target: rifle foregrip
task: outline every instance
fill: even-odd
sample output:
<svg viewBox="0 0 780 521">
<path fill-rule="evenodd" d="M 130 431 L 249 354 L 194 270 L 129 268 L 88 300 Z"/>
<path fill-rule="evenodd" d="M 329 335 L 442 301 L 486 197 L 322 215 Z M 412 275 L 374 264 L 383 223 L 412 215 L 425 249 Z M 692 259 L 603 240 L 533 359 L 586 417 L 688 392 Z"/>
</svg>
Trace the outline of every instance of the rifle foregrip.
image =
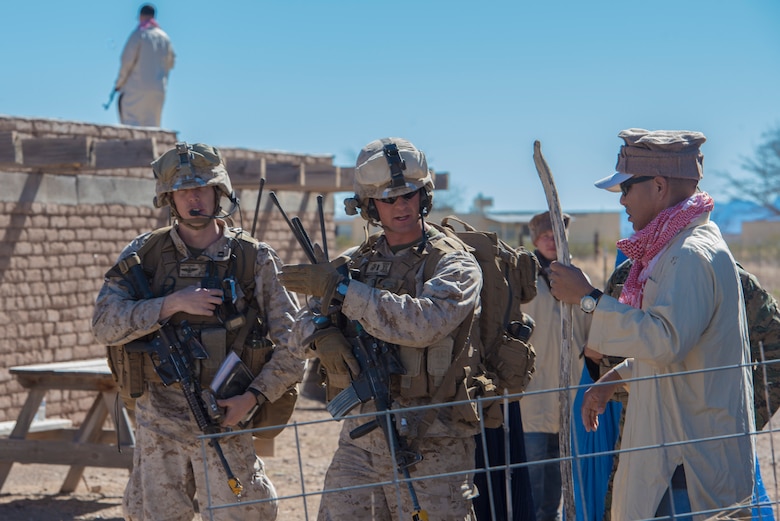
<svg viewBox="0 0 780 521">
<path fill-rule="evenodd" d="M 198 426 L 202 432 L 209 434 L 211 430 L 212 425 L 207 418 L 202 406 L 194 392 L 185 383 L 182 386 L 185 398 L 195 419 Z"/>
<path fill-rule="evenodd" d="M 374 419 L 352 430 L 349 434 L 351 439 L 357 439 L 368 434 L 374 430 L 379 427 L 378 419 Z"/>
</svg>

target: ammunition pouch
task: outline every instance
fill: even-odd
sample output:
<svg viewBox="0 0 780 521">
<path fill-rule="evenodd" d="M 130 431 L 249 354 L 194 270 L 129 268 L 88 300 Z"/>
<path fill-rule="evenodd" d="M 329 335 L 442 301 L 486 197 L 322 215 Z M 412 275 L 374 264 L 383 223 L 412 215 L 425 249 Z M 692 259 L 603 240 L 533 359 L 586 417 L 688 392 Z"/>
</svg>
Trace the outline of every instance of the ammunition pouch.
<svg viewBox="0 0 780 521">
<path fill-rule="evenodd" d="M 497 378 L 496 384 L 500 390 L 505 390 L 510 394 L 518 394 L 522 393 L 530 381 L 535 369 L 535 353 L 532 344 L 505 334 L 496 348 L 487 352 L 485 364 L 493 370 Z"/>
<path fill-rule="evenodd" d="M 289 422 L 294 410 L 297 401 L 298 393 L 297 386 L 293 386 L 274 402 L 266 401 L 255 414 L 252 420 L 251 427 L 256 429 L 277 426 L 281 426 L 277 429 L 269 429 L 253 433 L 254 438 L 271 439 L 277 436 Z M 274 347 L 270 342 L 264 342 L 253 345 L 245 345 L 241 353 L 240 357 L 250 370 L 253 375 L 258 375 L 273 355 Z"/>
<path fill-rule="evenodd" d="M 144 358 L 145 354 L 140 352 L 129 353 L 125 351 L 124 346 L 107 346 L 107 359 L 108 365 L 119 389 L 119 395 L 128 411 L 134 411 L 134 407 L 135 399 L 141 396 L 144 392 L 146 388 L 145 380 L 143 372 Z"/>
<path fill-rule="evenodd" d="M 498 390 L 494 384 L 495 376 L 486 371 L 484 367 L 480 366 L 477 373 L 472 375 L 470 368 L 466 368 L 466 377 L 458 383 L 457 390 L 453 402 L 461 402 L 453 407 L 453 418 L 471 424 L 484 423 L 486 428 L 497 428 L 501 426 L 503 421 L 503 416 L 501 408 L 501 400 L 496 399 L 483 402 L 481 418 L 477 398 L 491 398 L 499 396 Z"/>
<path fill-rule="evenodd" d="M 289 422 L 294 410 L 298 396 L 298 392 L 297 387 L 292 387 L 285 392 L 280 398 L 273 402 L 265 402 L 252 419 L 252 428 L 261 428 L 279 426 L 279 429 L 269 429 L 260 431 L 253 433 L 254 437 L 262 439 L 271 439 L 277 436 Z"/>
</svg>

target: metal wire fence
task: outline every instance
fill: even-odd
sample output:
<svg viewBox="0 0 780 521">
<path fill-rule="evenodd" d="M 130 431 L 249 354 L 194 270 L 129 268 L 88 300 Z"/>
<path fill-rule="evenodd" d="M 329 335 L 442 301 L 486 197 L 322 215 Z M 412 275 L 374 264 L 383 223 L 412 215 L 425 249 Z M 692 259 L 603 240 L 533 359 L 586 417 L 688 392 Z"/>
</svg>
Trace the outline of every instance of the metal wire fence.
<svg viewBox="0 0 780 521">
<path fill-rule="evenodd" d="M 321 455 L 328 459 L 336 446 L 335 439 L 323 439 L 324 434 L 334 438 L 340 427 L 335 419 L 329 417 L 322 406 L 315 419 L 298 420 L 296 415 L 283 433 L 287 443 L 294 444 L 295 462 L 288 458 L 274 462 L 276 475 L 287 477 L 284 486 L 277 485 L 281 519 L 309 521 L 317 519 L 317 507 L 323 494 L 336 494 L 357 488 L 396 487 L 396 501 L 401 502 L 408 498 L 403 492 L 409 484 L 437 477 L 494 472 L 502 472 L 505 476 L 504 485 L 506 492 L 511 491 L 512 469 L 527 468 L 552 462 L 561 463 L 561 458 L 530 462 L 511 461 L 509 449 L 511 438 L 520 434 L 511 430 L 506 422 L 502 428 L 505 459 L 501 462 L 493 462 L 466 472 L 422 476 L 413 471 L 408 479 L 397 471 L 391 476 L 378 476 L 376 482 L 355 487 L 324 489 L 321 471 L 314 480 L 308 474 L 307 455 L 320 448 L 327 453 Z M 637 447 L 623 447 L 594 452 L 578 446 L 577 436 L 572 435 L 572 471 L 581 473 L 584 464 L 594 458 L 614 457 L 631 452 L 653 450 L 672 450 L 686 445 L 712 442 L 747 436 L 752 438 L 757 447 L 756 456 L 768 495 L 763 501 L 756 495 L 739 503 L 712 510 L 695 512 L 696 519 L 766 519 L 780 518 L 780 495 L 776 470 L 775 446 L 780 440 L 780 420 L 774 418 L 761 431 L 737 432 L 726 435 L 716 435 L 694 439 L 677 440 Z M 476 399 L 476 405 L 480 414 L 495 400 L 501 401 L 506 418 L 510 403 L 526 396 L 537 394 L 570 392 L 572 399 L 595 383 L 521 394 Z M 356 414 L 349 417 L 392 422 L 392 416 L 404 412 L 409 415 L 432 408 L 454 407 L 468 402 L 452 402 L 444 404 L 423 406 L 373 413 Z M 629 385 L 644 380 L 657 380 L 671 378 L 683 378 L 700 373 L 742 370 L 741 365 L 674 373 L 624 380 Z M 217 512 L 249 503 L 249 501 L 220 505 L 213 504 L 210 493 L 201 506 L 202 519 L 213 519 Z M 579 495 L 579 506 L 605 501 L 603 497 L 588 497 L 585 487 L 575 487 L 574 493 Z M 772 360 L 751 366 L 762 378 L 767 379 L 766 368 L 780 361 Z M 481 490 L 480 494 L 487 495 L 493 505 L 498 491 L 493 490 L 491 480 L 487 480 L 489 490 Z M 228 433 L 200 437 L 204 452 L 210 439 L 235 434 Z M 582 422 L 580 411 L 572 411 L 571 422 Z M 428 512 L 431 520 L 444 518 L 445 513 Z M 774 405 L 765 393 L 769 418 Z M 488 461 L 488 446 L 483 444 L 483 460 Z M 478 436 L 486 437 L 485 425 L 481 423 Z M 588 478 L 580 474 L 575 482 L 582 483 Z M 222 479 L 210 479 L 206 483 L 221 483 Z M 506 510 L 511 513 L 514 505 L 506 504 Z M 588 519 L 581 511 L 577 519 Z M 690 519 L 683 516 L 672 517 L 666 519 Z M 265 429 L 255 429 L 248 432 L 257 433 Z M 502 518 L 494 515 L 491 521 Z M 506 493 L 504 497 L 511 498 L 511 493 Z M 388 449 L 388 458 L 394 456 Z"/>
</svg>

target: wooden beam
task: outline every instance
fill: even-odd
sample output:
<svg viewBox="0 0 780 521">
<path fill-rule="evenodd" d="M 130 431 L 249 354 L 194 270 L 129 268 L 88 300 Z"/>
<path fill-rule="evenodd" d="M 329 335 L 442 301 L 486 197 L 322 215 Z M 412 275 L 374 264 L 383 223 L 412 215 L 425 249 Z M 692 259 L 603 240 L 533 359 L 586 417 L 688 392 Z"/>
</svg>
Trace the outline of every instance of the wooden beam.
<svg viewBox="0 0 780 521">
<path fill-rule="evenodd" d="M 89 147 L 91 138 L 84 136 L 71 136 L 62 138 L 30 138 L 22 139 L 22 149 L 23 165 L 27 167 L 74 168 L 90 167 L 90 160 Z"/>
<path fill-rule="evenodd" d="M 132 468 L 133 451 L 132 447 L 123 447 L 123 452 L 119 453 L 116 446 L 93 443 L 81 443 L 73 441 L 62 441 L 3 439 L 0 443 L 0 462 L 27 464 L 64 465 L 77 466 L 77 465 L 114 468 Z"/>
<path fill-rule="evenodd" d="M 275 187 L 280 190 L 297 190 L 299 191 L 303 189 L 302 180 L 302 169 L 300 164 L 289 163 L 285 162 L 278 163 L 266 162 L 266 181 L 269 187 Z"/>
<path fill-rule="evenodd" d="M 151 138 L 139 139 L 115 140 L 94 141 L 93 145 L 94 167 L 99 169 L 146 167 L 151 168 L 150 164 L 156 158 L 155 141 Z"/>
<path fill-rule="evenodd" d="M 440 173 L 436 173 L 434 180 L 434 188 L 437 190 L 447 190 L 449 187 L 449 174 L 445 172 Z"/>
<path fill-rule="evenodd" d="M 0 132 L 0 164 L 19 164 L 18 155 L 19 151 L 18 146 L 18 137 L 16 131 L 8 131 L 4 132 Z"/>
</svg>

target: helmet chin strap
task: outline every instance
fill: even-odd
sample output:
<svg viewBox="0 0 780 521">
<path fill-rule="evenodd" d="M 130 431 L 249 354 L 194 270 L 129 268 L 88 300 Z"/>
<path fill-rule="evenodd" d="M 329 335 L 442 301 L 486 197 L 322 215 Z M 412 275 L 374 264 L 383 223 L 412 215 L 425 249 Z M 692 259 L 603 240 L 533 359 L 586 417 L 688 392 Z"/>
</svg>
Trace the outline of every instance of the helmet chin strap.
<svg viewBox="0 0 780 521">
<path fill-rule="evenodd" d="M 422 253 L 425 248 L 428 239 L 427 234 L 425 228 L 425 217 L 426 213 L 422 211 L 420 212 L 421 232 L 421 241 L 418 247 L 418 254 Z"/>
</svg>

